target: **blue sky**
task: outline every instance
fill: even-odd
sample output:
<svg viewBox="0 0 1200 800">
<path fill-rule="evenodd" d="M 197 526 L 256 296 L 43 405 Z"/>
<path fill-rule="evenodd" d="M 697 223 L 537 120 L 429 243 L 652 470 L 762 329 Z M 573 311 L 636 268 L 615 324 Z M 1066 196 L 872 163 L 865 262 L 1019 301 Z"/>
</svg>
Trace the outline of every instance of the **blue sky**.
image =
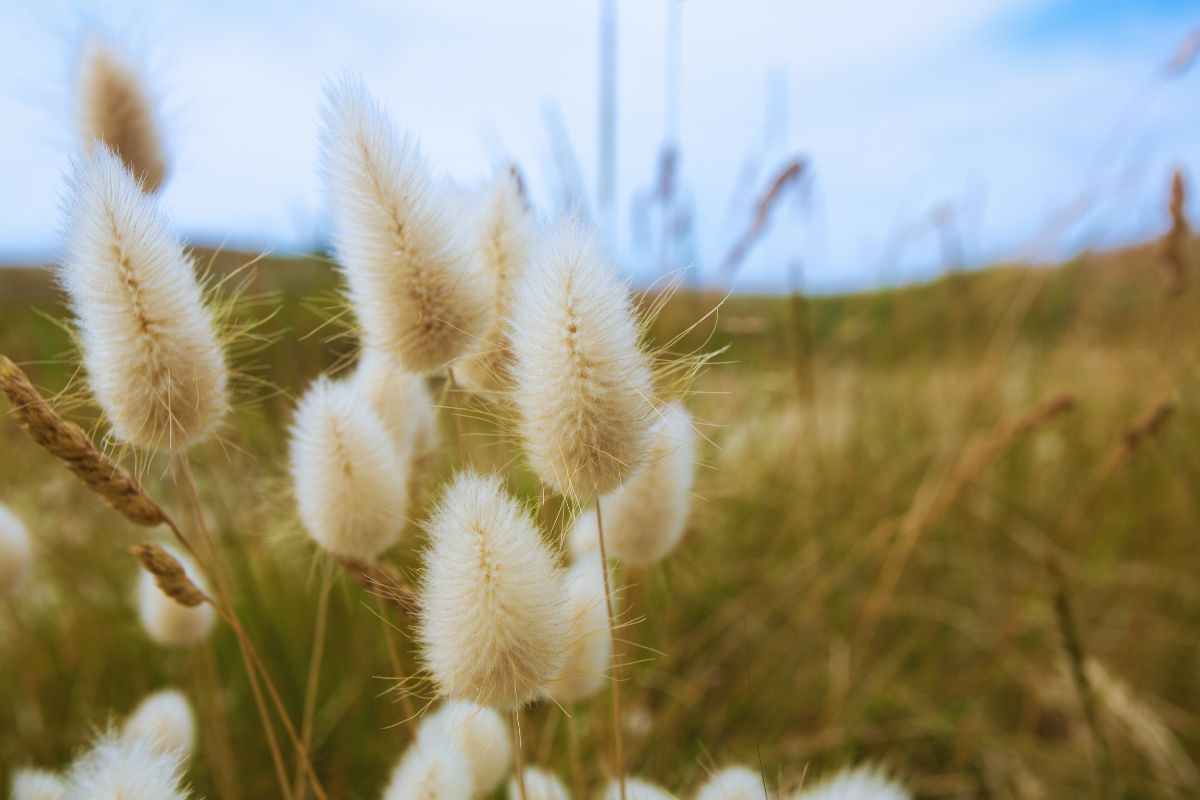
<svg viewBox="0 0 1200 800">
<path fill-rule="evenodd" d="M 1200 67 L 1167 81 L 1160 70 L 1200 21 L 1196 3 L 1075 0 L 991 0 L 816 3 L 688 0 L 682 4 L 680 121 L 683 192 L 694 207 L 696 248 L 679 254 L 711 276 L 749 219 L 754 197 L 788 156 L 802 152 L 812 166 L 807 190 L 779 207 L 774 226 L 744 264 L 736 280 L 741 288 L 783 286 L 790 266 L 800 264 L 807 289 L 862 287 L 930 275 L 951 260 L 972 266 L 1003 258 L 1045 258 L 1144 238 L 1163 227 L 1166 174 L 1174 165 L 1200 176 Z M 71 80 L 73 52 L 89 26 L 104 27 L 137 56 L 163 100 L 174 169 L 163 197 L 181 233 L 195 241 L 301 252 L 321 240 L 324 216 L 316 165 L 317 115 L 323 83 L 348 71 L 359 73 L 444 172 L 463 182 L 479 181 L 507 157 L 525 170 L 535 199 L 552 216 L 557 182 L 544 118 L 548 105 L 559 110 L 588 188 L 595 187 L 597 0 L 444 0 L 440 2 L 166 2 L 19 0 L 0 5 L 0 260 L 53 258 L 64 169 L 73 149 Z M 666 0 L 618 0 L 620 41 L 617 248 L 627 273 L 648 281 L 659 267 L 654 243 L 644 252 L 630 232 L 634 196 L 649 191 L 663 134 Z M 1066 224 L 1048 227 L 1048 220 L 1083 195 L 1087 201 Z M 787 118 L 767 124 L 767 94 L 782 98 Z M 928 221 L 937 209 L 950 221 L 941 238 Z"/>
</svg>

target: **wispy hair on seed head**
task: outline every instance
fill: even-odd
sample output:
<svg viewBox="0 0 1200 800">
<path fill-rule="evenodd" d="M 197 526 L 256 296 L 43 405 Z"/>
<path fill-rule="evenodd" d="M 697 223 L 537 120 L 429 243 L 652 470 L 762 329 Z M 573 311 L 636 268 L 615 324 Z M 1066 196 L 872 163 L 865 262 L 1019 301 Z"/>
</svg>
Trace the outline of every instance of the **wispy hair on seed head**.
<svg viewBox="0 0 1200 800">
<path fill-rule="evenodd" d="M 100 142 L 115 152 L 148 191 L 157 192 L 167 176 L 169 165 L 163 141 L 162 124 L 151 91 L 127 54 L 120 52 L 111 40 L 94 33 L 84 41 L 79 54 L 75 87 L 77 124 L 82 145 L 88 152 Z"/>
<path fill-rule="evenodd" d="M 66 798 L 95 800 L 186 800 L 191 793 L 183 787 L 183 760 L 178 752 L 162 750 L 142 737 L 125 738 L 112 730 L 100 736 L 91 749 L 68 770 Z"/>
<path fill-rule="evenodd" d="M 58 275 L 70 301 L 90 387 L 117 439 L 147 450 L 183 450 L 211 435 L 228 408 L 226 364 L 211 312 L 206 306 L 193 264 L 171 232 L 156 200 L 144 194 L 132 174 L 105 145 L 76 160 L 65 210 L 65 255 Z"/>
<path fill-rule="evenodd" d="M 486 281 L 481 279 L 468 242 L 450 215 L 454 205 L 447 189 L 438 183 L 414 145 L 400 136 L 383 108 L 371 98 L 360 81 L 348 77 L 327 88 L 321 137 L 321 166 L 332 216 L 334 248 L 366 346 L 390 352 L 412 372 L 427 372 L 444 366 L 467 352 L 488 328 L 491 310 Z"/>
</svg>

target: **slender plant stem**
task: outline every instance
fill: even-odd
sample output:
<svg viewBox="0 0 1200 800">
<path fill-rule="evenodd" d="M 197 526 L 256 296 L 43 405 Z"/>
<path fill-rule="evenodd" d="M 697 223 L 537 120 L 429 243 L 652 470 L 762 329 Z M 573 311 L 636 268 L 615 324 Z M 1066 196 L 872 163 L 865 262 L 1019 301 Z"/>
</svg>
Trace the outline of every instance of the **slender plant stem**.
<svg viewBox="0 0 1200 800">
<path fill-rule="evenodd" d="M 598 541 L 608 623 L 612 652 L 612 729 L 614 752 L 614 767 L 617 774 L 620 790 L 620 800 L 626 800 L 626 786 L 622 732 L 621 727 L 621 684 L 620 661 L 615 630 L 615 616 L 610 582 L 600 499 L 597 497 L 595 505 L 596 511 Z"/>
<path fill-rule="evenodd" d="M 285 800 L 291 800 L 292 796 L 282 755 L 256 673 L 248 653 L 246 636 L 233 608 L 223 572 L 211 537 L 208 531 L 187 454 L 178 459 L 178 472 L 190 498 L 195 523 L 207 545 L 211 566 L 210 570 L 217 586 L 222 614 L 232 627 L 236 637 L 267 740 L 280 789 Z"/>
<path fill-rule="evenodd" d="M 211 640 L 206 638 L 200 647 L 201 653 L 199 674 L 203 689 L 201 695 L 209 697 L 209 702 L 205 704 L 209 735 L 205 749 L 210 769 L 214 776 L 219 797 L 223 800 L 232 800 L 237 797 L 236 774 L 237 769 L 228 726 L 227 711 L 222 695 L 218 668 Z"/>
<path fill-rule="evenodd" d="M 586 800 L 586 786 L 583 772 L 581 748 L 579 732 L 578 707 L 576 707 L 575 713 L 570 716 L 567 722 L 569 757 L 574 792 L 573 796 L 578 800 Z"/>
<path fill-rule="evenodd" d="M 293 781 L 295 794 L 298 800 L 304 800 L 307 793 L 303 769 L 303 758 L 310 753 L 321 667 L 325 645 L 330 593 L 332 582 L 333 561 L 327 558 L 322 570 L 312 648 L 305 692 L 305 697 L 301 725 L 301 751 L 298 755 Z"/>
<path fill-rule="evenodd" d="M 512 726 L 514 760 L 515 764 L 516 782 L 519 793 L 519 800 L 526 800 L 525 772 L 524 761 L 524 750 L 520 725 L 520 709 L 513 709 L 510 714 Z"/>
<path fill-rule="evenodd" d="M 405 678 L 405 670 L 399 649 L 395 637 L 395 632 L 389 618 L 389 608 L 383 597 L 376 593 L 372 592 L 379 614 L 383 622 L 385 641 L 391 666 L 394 673 L 393 678 L 401 688 L 399 692 L 406 720 L 412 720 L 415 716 L 415 710 L 408 692 L 403 690 L 403 682 Z"/>
</svg>

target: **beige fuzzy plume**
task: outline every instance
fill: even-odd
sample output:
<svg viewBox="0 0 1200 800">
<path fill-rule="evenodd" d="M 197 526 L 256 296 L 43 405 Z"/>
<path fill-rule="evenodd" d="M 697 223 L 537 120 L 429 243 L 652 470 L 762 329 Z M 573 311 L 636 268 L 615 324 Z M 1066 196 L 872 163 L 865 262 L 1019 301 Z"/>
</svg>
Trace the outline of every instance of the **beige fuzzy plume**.
<svg viewBox="0 0 1200 800">
<path fill-rule="evenodd" d="M 691 417 L 680 403 L 675 402 L 664 406 L 654 428 L 653 443 L 647 463 L 616 490 L 601 499 L 607 555 L 630 565 L 645 566 L 662 559 L 677 546 L 683 535 L 690 509 L 695 457 L 695 436 Z M 598 549 L 595 513 L 581 515 L 571 533 L 570 550 L 578 556 Z"/>
<path fill-rule="evenodd" d="M 210 604 L 202 602 L 192 606 L 184 605 L 164 592 L 157 583 L 154 575 L 144 569 L 139 571 L 137 598 L 139 617 L 146 632 L 155 641 L 166 646 L 186 646 L 196 644 L 209 635 L 216 621 L 214 609 Z M 189 581 L 207 594 L 208 590 L 192 561 L 172 548 L 162 547 L 183 567 Z"/>
<path fill-rule="evenodd" d="M 489 188 L 480 204 L 476 235 L 478 259 L 492 285 L 493 312 L 490 327 L 471 353 L 454 364 L 455 379 L 466 388 L 480 392 L 492 392 L 509 386 L 512 355 L 509 339 L 509 313 L 517 280 L 528 263 L 533 234 L 532 223 L 515 176 L 506 170 Z"/>
<path fill-rule="evenodd" d="M 633 777 L 627 777 L 625 781 L 625 791 L 624 796 L 625 800 L 675 800 L 674 795 L 662 788 L 645 780 Z M 607 786 L 602 796 L 602 800 L 622 800 L 620 781 L 613 780 Z"/>
<path fill-rule="evenodd" d="M 332 213 L 334 249 L 349 288 L 349 298 L 357 316 L 365 345 L 392 354 L 411 372 L 427 372 L 443 366 L 469 351 L 489 327 L 491 307 L 488 282 L 482 278 L 468 241 L 449 212 L 454 208 L 446 189 L 437 184 L 415 146 L 400 137 L 384 110 L 372 100 L 359 81 L 347 80 L 328 88 L 321 139 L 321 166 Z"/>
<path fill-rule="evenodd" d="M 302 397 L 292 424 L 291 453 L 292 483 L 304 528 L 318 545 L 337 556 L 370 561 L 401 539 L 408 502 L 409 458 L 399 452 L 379 415 L 350 382 L 319 378 Z"/>
<path fill-rule="evenodd" d="M 538 697 L 558 674 L 566 649 L 568 624 L 562 575 L 527 511 L 503 489 L 498 478 L 464 472 L 453 480 L 426 527 L 431 542 L 424 555 L 419 632 L 423 660 L 441 694 L 506 710 L 518 708 Z"/>
<path fill-rule="evenodd" d="M 22 521 L 4 505 L 0 503 L 0 596 L 14 592 L 27 580 L 32 558 L 30 537 L 27 529 Z"/>
<path fill-rule="evenodd" d="M 527 767 L 524 772 L 524 783 L 525 793 L 523 798 L 516 777 L 510 779 L 508 786 L 508 800 L 570 800 L 570 795 L 562 781 L 553 773 L 537 767 Z"/>
<path fill-rule="evenodd" d="M 161 123 L 149 90 L 130 60 L 103 37 L 93 36 L 86 40 L 80 52 L 76 80 L 76 108 L 80 137 L 85 150 L 89 151 L 100 141 L 117 154 L 148 191 L 155 192 L 160 188 L 168 172 L 168 161 L 164 148 Z"/>
<path fill-rule="evenodd" d="M 512 766 L 512 746 L 509 725 L 495 710 L 467 701 L 446 701 L 440 707 L 423 718 L 416 735 L 418 741 L 430 747 L 438 747 L 448 743 L 459 750 L 466 756 L 471 768 L 472 797 L 490 794 L 504 780 Z"/>
<path fill-rule="evenodd" d="M 469 761 L 458 745 L 445 740 L 430 743 L 417 739 L 407 750 L 393 770 L 383 794 L 383 800 L 469 800 L 472 796 L 472 774 Z"/>
<path fill-rule="evenodd" d="M 183 779 L 182 757 L 176 752 L 164 751 L 142 738 L 125 738 L 110 732 L 101 736 L 92 749 L 70 767 L 67 780 L 66 800 L 186 800 L 190 793 L 181 786 Z"/>
<path fill-rule="evenodd" d="M 699 789 L 695 796 L 695 800 L 769 800 L 763 778 L 759 772 L 744 766 L 733 766 L 722 769 L 711 775 Z"/>
<path fill-rule="evenodd" d="M 122 727 L 122 737 L 141 737 L 160 749 L 176 752 L 185 759 L 191 755 L 195 739 L 195 720 L 190 704 L 181 691 L 171 689 L 157 691 L 146 697 L 130 715 Z"/>
<path fill-rule="evenodd" d="M 356 388 L 368 401 L 382 420 L 399 451 L 420 461 L 432 453 L 438 446 L 438 426 L 435 406 L 424 376 L 405 371 L 394 358 L 383 352 L 368 348 L 361 355 L 352 378 Z"/>
<path fill-rule="evenodd" d="M 567 706 L 585 699 L 597 693 L 604 685 L 612 658 L 612 643 L 607 618 L 602 568 L 598 557 L 578 561 L 566 572 L 565 581 L 567 587 L 570 624 L 565 662 L 558 677 L 549 686 L 550 696 Z"/>
<path fill-rule="evenodd" d="M 595 235 L 574 221 L 566 221 L 535 252 L 530 265 L 517 285 L 510 315 L 513 353 L 514 399 L 522 417 L 520 427 L 527 455 L 539 478 L 558 491 L 586 501 L 613 490 L 643 464 L 648 454 L 654 417 L 650 367 L 638 344 L 638 329 L 628 291 Z"/>
<path fill-rule="evenodd" d="M 813 787 L 792 796 L 792 800 L 911 800 L 912 796 L 904 787 L 890 778 L 879 768 L 872 766 L 860 766 L 853 768 L 846 768 L 827 779 L 821 780 Z"/>
<path fill-rule="evenodd" d="M 227 369 L 211 312 L 205 306 L 192 261 L 171 234 L 156 200 L 143 193 L 133 176 L 107 147 L 99 146 L 76 162 L 67 209 L 65 255 L 59 275 L 70 301 L 91 389 L 118 439 L 151 450 L 180 451 L 210 435 L 227 410 Z"/>
<path fill-rule="evenodd" d="M 38 769 L 25 768 L 14 771 L 11 784 L 10 800 L 63 800 L 66 796 L 66 787 L 63 779 L 51 772 Z"/>
</svg>

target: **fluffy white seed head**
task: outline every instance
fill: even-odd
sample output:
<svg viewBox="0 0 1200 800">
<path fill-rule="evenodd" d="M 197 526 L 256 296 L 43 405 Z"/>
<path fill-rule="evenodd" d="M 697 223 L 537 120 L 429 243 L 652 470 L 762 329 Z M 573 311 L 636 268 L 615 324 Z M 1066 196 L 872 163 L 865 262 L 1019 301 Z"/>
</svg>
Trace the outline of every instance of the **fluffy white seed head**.
<svg viewBox="0 0 1200 800">
<path fill-rule="evenodd" d="M 11 800 L 65 800 L 66 794 L 66 786 L 62 778 L 50 772 L 44 770 L 27 768 L 16 770 L 13 774 L 11 788 Z"/>
<path fill-rule="evenodd" d="M 505 491 L 497 477 L 464 472 L 455 477 L 427 525 L 430 544 L 424 555 L 424 576 L 421 589 L 419 634 L 423 660 L 441 694 L 507 710 L 518 708 L 539 696 L 561 668 L 567 641 L 567 617 L 562 575 L 527 511 Z"/>
<path fill-rule="evenodd" d="M 650 446 L 653 415 L 651 376 L 648 360 L 638 347 L 638 331 L 628 291 L 594 235 L 575 222 L 565 222 L 535 251 L 530 265 L 517 284 L 510 314 L 513 353 L 514 398 L 521 415 L 520 428 L 529 462 L 544 482 L 561 492 L 588 501 L 613 489 L 644 463 Z"/>
<path fill-rule="evenodd" d="M 448 741 L 424 742 L 419 739 L 411 745 L 393 770 L 383 796 L 383 800 L 469 800 L 472 796 L 472 775 L 469 761 L 457 744 Z"/>
<path fill-rule="evenodd" d="M 901 785 L 887 776 L 882 770 L 872 766 L 861 766 L 845 769 L 830 778 L 821 781 L 814 786 L 793 796 L 793 800 L 911 800 L 912 795 Z"/>
<path fill-rule="evenodd" d="M 183 778 L 182 757 L 176 752 L 164 751 L 142 738 L 125 738 L 110 732 L 101 737 L 94 747 L 71 767 L 67 779 L 66 800 L 180 800 L 185 800 L 190 795 L 181 785 Z"/>
<path fill-rule="evenodd" d="M 139 617 L 143 627 L 152 640 L 167 646 L 187 646 L 196 644 L 209 635 L 215 623 L 215 614 L 211 604 L 204 603 L 191 607 L 185 606 L 167 595 L 156 585 L 154 577 L 146 570 L 139 570 L 137 597 Z M 182 565 L 189 579 L 206 594 L 210 593 L 196 566 L 187 556 L 168 546 L 163 547 Z"/>
<path fill-rule="evenodd" d="M 408 496 L 410 458 L 399 453 L 383 421 L 353 383 L 320 378 L 310 386 L 301 400 L 292 425 L 290 451 L 291 476 L 300 516 L 308 535 L 325 550 L 339 556 L 371 560 L 398 541 L 403 532 Z"/>
<path fill-rule="evenodd" d="M 594 508 L 588 508 L 581 511 L 576 517 L 566 535 L 566 545 L 573 563 L 600 557 L 597 520 Z M 605 510 L 606 520 L 608 515 Z"/>
<path fill-rule="evenodd" d="M 0 596 L 14 592 L 24 583 L 28 576 L 32 560 L 30 536 L 24 523 L 10 510 L 0 503 Z"/>
<path fill-rule="evenodd" d="M 365 397 L 383 422 L 402 457 L 414 457 L 419 459 L 432 453 L 438 446 L 438 426 L 435 406 L 426 381 L 422 375 L 405 371 L 395 358 L 384 352 L 369 348 L 362 353 L 352 379 L 358 392 Z"/>
<path fill-rule="evenodd" d="M 66 209 L 66 243 L 60 278 L 72 308 L 90 386 L 117 439 L 147 449 L 180 451 L 210 435 L 228 409 L 226 364 L 210 310 L 206 308 L 192 262 L 168 230 L 166 220 L 155 199 L 143 193 L 136 179 L 107 147 L 99 146 L 76 162 Z"/>
<path fill-rule="evenodd" d="M 192 754 L 195 738 L 195 722 L 193 712 L 187 698 L 178 690 L 168 689 L 156 692 L 146 697 L 130 715 L 122 728 L 122 736 L 127 737 L 142 737 L 160 749 L 178 752 L 184 759 Z"/>
<path fill-rule="evenodd" d="M 634 777 L 627 777 L 625 783 L 625 794 L 626 800 L 676 800 L 673 794 L 650 782 Z M 618 780 L 613 780 L 607 786 L 603 794 L 603 800 L 621 800 L 621 789 Z"/>
<path fill-rule="evenodd" d="M 602 499 L 605 540 L 608 555 L 630 565 L 645 566 L 662 559 L 677 546 L 684 532 L 689 512 L 695 460 L 695 437 L 691 417 L 681 404 L 674 402 L 663 407 L 654 427 L 652 448 L 646 464 L 617 489 Z"/>
<path fill-rule="evenodd" d="M 321 166 L 332 214 L 334 247 L 366 345 L 395 355 L 410 372 L 426 372 L 442 366 L 465 354 L 487 330 L 491 308 L 487 282 L 482 279 L 468 240 L 459 229 L 447 191 L 438 185 L 414 145 L 402 140 L 384 110 L 370 98 L 360 82 L 347 80 L 328 88 L 321 137 Z"/>
<path fill-rule="evenodd" d="M 733 766 L 722 769 L 710 776 L 697 792 L 695 800 L 769 800 L 764 781 L 759 772 L 744 766 Z"/>
<path fill-rule="evenodd" d="M 482 392 L 492 392 L 509 386 L 512 355 L 509 337 L 509 313 L 517 280 L 528 263 L 533 234 L 532 223 L 515 176 L 506 171 L 488 188 L 476 211 L 475 238 L 478 259 L 492 288 L 492 314 L 489 328 L 470 354 L 454 364 L 455 379 L 466 388 Z"/>
<path fill-rule="evenodd" d="M 546 770 L 536 767 L 527 767 L 524 773 L 524 780 L 525 794 L 523 799 L 515 775 L 508 783 L 508 800 L 570 800 L 570 796 L 563 782 L 554 774 Z"/>
<path fill-rule="evenodd" d="M 568 645 L 563 666 L 558 677 L 550 684 L 549 695 L 565 705 L 570 705 L 594 695 L 603 687 L 612 658 L 612 645 L 607 618 L 602 567 L 598 557 L 578 561 L 567 570 L 565 578 L 569 618 Z"/>
<path fill-rule="evenodd" d="M 504 718 L 494 710 L 468 701 L 446 701 L 440 707 L 423 718 L 416 734 L 418 740 L 429 747 L 438 747 L 448 743 L 459 750 L 466 756 L 471 768 L 472 797 L 490 794 L 507 777 L 512 765 L 512 746 L 509 726 Z"/>
<path fill-rule="evenodd" d="M 79 55 L 76 78 L 76 111 L 80 138 L 85 151 L 90 151 L 98 142 L 102 142 L 121 158 L 135 176 L 142 181 L 148 191 L 154 192 L 162 185 L 168 170 L 168 161 L 164 148 L 161 123 L 150 91 L 130 59 L 101 36 L 92 36 L 85 41 Z"/>
</svg>

